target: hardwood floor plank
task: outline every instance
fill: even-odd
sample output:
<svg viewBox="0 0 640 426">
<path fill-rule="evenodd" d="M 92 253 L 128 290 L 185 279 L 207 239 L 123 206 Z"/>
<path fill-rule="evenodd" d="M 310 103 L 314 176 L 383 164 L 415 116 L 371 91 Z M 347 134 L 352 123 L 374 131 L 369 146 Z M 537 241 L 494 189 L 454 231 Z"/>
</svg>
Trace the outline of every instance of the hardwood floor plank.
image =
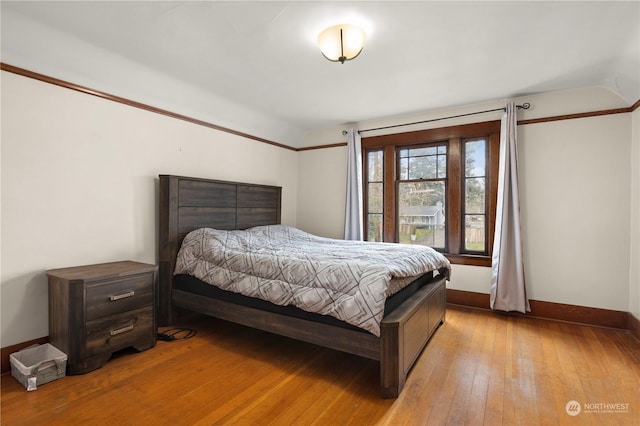
<svg viewBox="0 0 640 426">
<path fill-rule="evenodd" d="M 555 348 L 553 344 L 556 331 L 552 326 L 556 323 L 550 322 L 545 323 L 541 323 L 538 329 L 538 338 L 535 361 L 535 367 L 537 395 L 536 401 L 537 411 L 542 417 L 547 424 L 560 424 L 560 419 L 556 413 L 564 412 L 567 401 L 561 402 L 564 399 L 558 388 L 554 383 L 555 378 L 560 377 L 562 373 Z"/>
<path fill-rule="evenodd" d="M 447 424 L 452 408 L 456 411 L 457 403 L 454 399 L 459 386 L 467 389 L 472 378 L 472 369 L 470 356 L 474 351 L 471 347 L 470 342 L 472 339 L 473 331 L 478 325 L 477 320 L 470 323 L 455 322 L 452 324 L 451 333 L 458 336 L 458 346 L 454 353 L 450 354 L 452 358 L 445 368 L 438 372 L 434 375 L 435 383 L 440 387 L 434 391 L 435 399 L 426 422 L 428 424 L 442 425 Z M 464 389 L 458 395 L 465 395 Z"/>
<path fill-rule="evenodd" d="M 468 334 L 463 337 L 465 345 L 461 346 L 461 350 L 458 354 L 459 362 L 454 368 L 456 372 L 456 388 L 446 421 L 446 424 L 455 425 L 461 425 L 465 423 L 468 413 L 468 409 L 471 402 L 471 392 L 478 368 L 481 368 L 482 358 L 477 356 L 477 348 L 481 347 L 484 336 L 478 329 L 483 324 L 479 321 L 474 321 L 474 327 L 468 329 Z"/>
<path fill-rule="evenodd" d="M 505 380 L 504 367 L 506 363 L 507 337 L 506 332 L 506 327 L 507 323 L 501 317 L 497 317 L 495 323 L 494 336 L 495 336 L 491 350 L 491 361 L 488 387 L 487 402 L 485 410 L 484 424 L 491 425 L 503 425 L 504 399 Z"/>
<path fill-rule="evenodd" d="M 538 393 L 536 385 L 536 379 L 534 363 L 534 359 L 536 351 L 530 349 L 539 347 L 539 343 L 535 337 L 536 333 L 532 330 L 528 321 L 523 322 L 520 318 L 514 318 L 514 329 L 519 330 L 514 336 L 516 343 L 514 350 L 517 355 L 515 359 L 517 371 L 516 377 L 517 389 L 515 393 L 516 399 L 519 406 L 517 413 L 521 424 L 530 420 L 542 417 L 537 408 L 537 399 Z"/>
<path fill-rule="evenodd" d="M 420 361 L 416 363 L 401 394 L 379 422 L 380 426 L 409 426 L 417 424 L 425 424 L 430 413 L 433 397 L 437 392 L 438 388 L 436 384 L 437 380 L 434 375 L 439 366 L 448 361 L 449 352 L 444 350 L 445 345 L 450 346 L 450 342 L 446 341 L 446 331 L 432 337 L 432 341 L 438 341 L 438 344 L 428 345 L 420 357 Z M 448 329 L 442 325 L 441 330 Z"/>
<path fill-rule="evenodd" d="M 484 420 L 488 403 L 487 398 L 491 372 L 490 368 L 493 355 L 492 349 L 495 338 L 495 328 L 496 322 L 494 318 L 490 318 L 485 325 L 482 333 L 480 333 L 483 338 L 481 343 L 480 350 L 477 356 L 479 361 L 473 382 L 464 424 L 471 426 L 482 424 Z"/>
<path fill-rule="evenodd" d="M 82 376 L 68 376 L 41 386 L 36 391 L 28 392 L 8 374 L 1 377 L 0 421 L 2 425 L 105 425 L 198 425 L 228 424 L 251 425 L 463 425 L 637 425 L 640 414 L 640 342 L 627 332 L 527 318 L 461 308 L 449 308 L 445 325 L 435 333 L 410 373 L 403 393 L 395 400 L 380 399 L 378 362 L 205 317 L 194 317 L 183 324 L 199 331 L 192 339 L 176 342 L 159 342 L 156 348 L 140 353 L 131 350 L 118 353 L 102 368 Z M 577 401 L 582 412 L 575 416 L 568 415 L 566 408 L 569 401 Z"/>
</svg>

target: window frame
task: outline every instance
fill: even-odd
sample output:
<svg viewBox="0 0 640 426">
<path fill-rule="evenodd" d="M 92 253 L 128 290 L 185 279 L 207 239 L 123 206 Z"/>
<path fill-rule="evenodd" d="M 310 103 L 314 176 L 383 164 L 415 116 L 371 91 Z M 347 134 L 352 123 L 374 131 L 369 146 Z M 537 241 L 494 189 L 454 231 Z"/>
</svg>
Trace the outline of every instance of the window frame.
<svg viewBox="0 0 640 426">
<path fill-rule="evenodd" d="M 452 263 L 481 266 L 490 266 L 494 235 L 499 161 L 500 129 L 500 120 L 491 121 L 368 137 L 362 137 L 363 170 L 367 170 L 368 153 L 372 151 L 383 151 L 383 237 L 385 242 L 399 242 L 399 222 L 397 196 L 399 185 L 398 155 L 401 148 L 447 142 L 446 221 L 447 225 L 446 248 L 443 252 Z M 487 193 L 485 197 L 485 210 L 487 225 L 487 232 L 485 236 L 486 251 L 481 254 L 464 250 L 464 187 L 465 181 L 464 160 L 464 142 L 476 138 L 485 138 L 488 144 L 486 152 L 486 178 Z M 364 229 L 368 229 L 368 195 L 367 190 L 368 178 L 365 174 L 363 182 Z"/>
</svg>

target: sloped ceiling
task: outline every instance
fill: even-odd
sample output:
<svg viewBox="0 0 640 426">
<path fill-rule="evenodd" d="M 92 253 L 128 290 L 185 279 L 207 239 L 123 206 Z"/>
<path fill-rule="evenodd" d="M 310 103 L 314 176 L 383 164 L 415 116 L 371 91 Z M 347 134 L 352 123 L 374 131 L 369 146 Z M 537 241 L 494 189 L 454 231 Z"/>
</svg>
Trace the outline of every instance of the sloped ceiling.
<svg viewBox="0 0 640 426">
<path fill-rule="evenodd" d="M 360 2 L 264 1 L 217 1 L 195 2 L 167 1 L 126 1 L 18 2 L 2 1 L 2 61 L 109 92 L 119 96 L 131 96 L 180 113 L 211 109 L 202 113 L 202 117 L 234 122 L 230 111 L 256 123 L 270 121 L 294 134 L 348 123 L 510 97 L 577 87 L 604 86 L 619 94 L 630 106 L 640 98 L 640 2 L 520 2 L 364 1 Z M 331 63 L 322 57 L 314 41 L 323 28 L 340 22 L 354 22 L 364 27 L 367 33 L 366 47 L 358 58 L 345 64 Z M 72 44 L 81 40 L 82 48 Z"/>
</svg>

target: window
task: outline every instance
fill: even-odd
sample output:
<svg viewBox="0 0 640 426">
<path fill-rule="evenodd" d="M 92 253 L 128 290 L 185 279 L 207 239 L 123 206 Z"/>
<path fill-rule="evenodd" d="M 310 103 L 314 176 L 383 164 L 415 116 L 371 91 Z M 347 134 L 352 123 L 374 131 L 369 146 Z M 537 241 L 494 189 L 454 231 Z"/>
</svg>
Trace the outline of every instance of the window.
<svg viewBox="0 0 640 426">
<path fill-rule="evenodd" d="M 367 216 L 367 239 L 370 241 L 383 241 L 383 161 L 383 152 L 378 150 L 368 152 L 367 159 L 367 186 L 366 191 L 368 195 L 366 208 Z"/>
<path fill-rule="evenodd" d="M 487 174 L 486 167 L 486 155 L 487 140 L 483 138 L 471 140 L 463 142 L 464 158 L 464 214 L 464 236 L 462 239 L 464 252 L 477 252 L 481 254 L 485 254 L 486 248 L 486 227 L 487 223 L 486 216 L 486 178 Z"/>
<path fill-rule="evenodd" d="M 495 215 L 500 121 L 482 123 L 364 138 L 362 142 L 365 165 L 365 218 L 368 240 L 427 245 L 446 254 L 453 263 L 480 265 L 490 265 Z"/>
<path fill-rule="evenodd" d="M 398 214 L 399 242 L 427 245 L 442 250 L 446 250 L 446 231 L 444 213 L 446 208 L 447 144 L 433 144 L 413 148 L 409 147 L 399 148 L 397 157 L 399 164 L 397 168 L 399 173 L 397 197 L 398 203 Z"/>
</svg>

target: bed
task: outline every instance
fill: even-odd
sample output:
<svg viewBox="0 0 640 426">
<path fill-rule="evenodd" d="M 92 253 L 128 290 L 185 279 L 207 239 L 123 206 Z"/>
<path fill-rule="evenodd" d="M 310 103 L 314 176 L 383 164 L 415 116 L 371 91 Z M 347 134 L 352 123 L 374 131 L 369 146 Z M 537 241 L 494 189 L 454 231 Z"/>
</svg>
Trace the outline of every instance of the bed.
<svg viewBox="0 0 640 426">
<path fill-rule="evenodd" d="M 178 253 L 184 239 L 190 232 L 204 228 L 233 231 L 281 224 L 281 187 L 168 175 L 160 175 L 159 206 L 159 273 L 158 320 L 160 325 L 169 326 L 175 321 L 179 308 L 200 313 L 337 350 L 379 361 L 382 398 L 395 398 L 400 394 L 410 370 L 433 334 L 444 321 L 446 308 L 445 283 L 448 276 L 446 270 L 431 271 L 418 277 L 390 304 L 387 299 L 384 315 L 379 323 L 379 336 L 327 315 L 312 314 L 289 306 L 284 307 L 217 289 L 192 276 L 182 274 L 174 275 Z"/>
</svg>

